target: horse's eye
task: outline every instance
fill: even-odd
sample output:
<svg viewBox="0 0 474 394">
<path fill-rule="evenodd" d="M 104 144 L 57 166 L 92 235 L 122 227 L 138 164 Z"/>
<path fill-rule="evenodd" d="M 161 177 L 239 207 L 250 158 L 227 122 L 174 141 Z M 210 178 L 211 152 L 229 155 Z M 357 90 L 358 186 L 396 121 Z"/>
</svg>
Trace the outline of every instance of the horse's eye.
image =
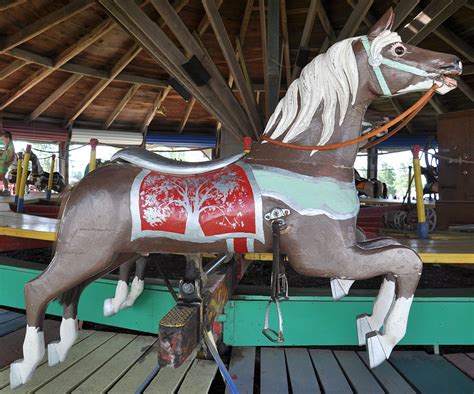
<svg viewBox="0 0 474 394">
<path fill-rule="evenodd" d="M 402 56 L 406 53 L 406 49 L 402 44 L 398 43 L 394 45 L 393 45 L 391 49 L 391 51 L 393 55 L 398 57 Z"/>
</svg>

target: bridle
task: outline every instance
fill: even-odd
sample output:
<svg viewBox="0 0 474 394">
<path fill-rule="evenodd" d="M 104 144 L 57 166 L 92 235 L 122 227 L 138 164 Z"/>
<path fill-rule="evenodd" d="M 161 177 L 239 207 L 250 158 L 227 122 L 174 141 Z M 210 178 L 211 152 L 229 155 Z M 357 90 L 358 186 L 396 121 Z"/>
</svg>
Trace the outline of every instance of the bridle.
<svg viewBox="0 0 474 394">
<path fill-rule="evenodd" d="M 337 143 L 332 144 L 308 146 L 304 146 L 282 142 L 262 135 L 261 140 L 265 141 L 278 146 L 300 150 L 331 150 L 350 146 L 367 140 L 383 132 L 387 133 L 376 140 L 369 142 L 359 149 L 364 149 L 369 148 L 382 142 L 394 135 L 399 131 L 426 105 L 433 95 L 436 89 L 441 87 L 435 83 L 416 103 L 392 120 L 357 138 Z M 382 65 L 419 76 L 426 77 L 430 75 L 426 71 L 416 67 L 407 65 L 384 57 L 380 55 L 373 57 L 369 40 L 367 36 L 362 36 L 361 39 L 362 44 L 367 54 L 369 64 L 372 68 L 383 93 L 387 97 L 392 96 L 391 92 L 380 68 L 381 63 Z M 400 122 L 401 123 L 389 132 L 388 128 Z"/>
</svg>

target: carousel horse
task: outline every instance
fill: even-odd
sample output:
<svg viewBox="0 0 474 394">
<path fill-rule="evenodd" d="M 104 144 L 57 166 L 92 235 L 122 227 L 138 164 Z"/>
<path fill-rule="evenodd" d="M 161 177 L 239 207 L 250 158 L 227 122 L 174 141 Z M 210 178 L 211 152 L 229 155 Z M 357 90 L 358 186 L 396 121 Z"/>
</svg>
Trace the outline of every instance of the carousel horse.
<svg viewBox="0 0 474 394">
<path fill-rule="evenodd" d="M 368 35 L 340 41 L 310 62 L 291 85 L 267 123 L 262 139 L 247 156 L 200 164 L 172 163 L 143 149 L 132 148 L 116 153 L 115 158 L 121 162 L 97 169 L 81 180 L 64 202 L 55 253 L 50 264 L 42 274 L 25 285 L 27 324 L 22 359 L 12 363 L 10 371 L 10 387 L 16 387 L 29 381 L 45 354 L 43 323 L 46 307 L 51 300 L 60 297 L 64 309 L 59 341 L 48 345 L 49 365 L 64 361 L 78 334 L 77 308 L 80 295 L 87 285 L 133 258 L 150 253 L 219 253 L 270 252 L 272 248 L 272 228 L 276 218 L 284 219 L 285 227 L 281 229 L 280 249 L 297 272 L 304 275 L 332 278 L 331 284 L 335 299 L 347 293 L 353 281 L 383 275 L 384 279 L 370 315 L 359 316 L 356 325 L 360 344 L 367 344 L 370 367 L 376 367 L 389 357 L 394 347 L 405 335 L 409 312 L 422 270 L 422 263 L 416 252 L 392 239 L 380 238 L 364 242 L 356 229 L 356 218 L 359 207 L 352 171 L 359 144 L 339 147 L 341 143 L 359 137 L 364 112 L 375 98 L 432 89 L 435 83 L 438 93 L 445 93 L 457 86 L 453 76 L 461 74 L 461 62 L 456 56 L 425 50 L 402 42 L 400 36 L 391 30 L 395 14 L 390 9 L 373 27 Z M 337 143 L 338 149 L 323 149 Z"/>
</svg>

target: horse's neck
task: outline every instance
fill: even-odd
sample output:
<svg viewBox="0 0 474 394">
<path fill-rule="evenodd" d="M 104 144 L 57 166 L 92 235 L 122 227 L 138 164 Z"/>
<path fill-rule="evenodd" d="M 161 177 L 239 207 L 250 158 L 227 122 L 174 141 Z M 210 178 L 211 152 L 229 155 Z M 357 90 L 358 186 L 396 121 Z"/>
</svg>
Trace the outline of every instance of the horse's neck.
<svg viewBox="0 0 474 394">
<path fill-rule="evenodd" d="M 328 176 L 351 182 L 353 178 L 353 168 L 359 145 L 355 144 L 347 147 L 330 150 L 311 152 L 313 151 L 292 149 L 261 141 L 252 151 L 246 160 L 248 163 L 282 168 L 310 176 Z M 363 103 L 352 107 L 347 113 L 344 121 L 340 127 L 337 121 L 333 134 L 327 144 L 332 144 L 357 138 L 360 134 L 362 119 L 368 104 Z M 308 146 L 317 145 L 322 131 L 322 120 L 318 110 L 307 130 L 291 143 L 302 146 Z"/>
</svg>

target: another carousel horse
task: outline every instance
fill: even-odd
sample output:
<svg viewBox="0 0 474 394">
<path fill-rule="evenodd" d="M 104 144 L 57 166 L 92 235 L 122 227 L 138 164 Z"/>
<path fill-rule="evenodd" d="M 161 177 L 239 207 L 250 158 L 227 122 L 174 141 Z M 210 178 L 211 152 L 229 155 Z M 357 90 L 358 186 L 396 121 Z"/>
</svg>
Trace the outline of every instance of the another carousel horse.
<svg viewBox="0 0 474 394">
<path fill-rule="evenodd" d="M 23 351 L 24 358 L 11 364 L 10 383 L 13 388 L 29 381 L 45 353 L 43 326 L 44 313 L 49 302 L 59 296 L 65 309 L 60 330 L 60 341 L 48 344 L 49 365 L 64 361 L 78 334 L 77 307 L 80 295 L 86 286 L 135 256 L 150 253 L 241 253 L 249 251 L 267 253 L 272 250 L 272 218 L 283 216 L 286 224 L 281 233 L 281 252 L 287 255 L 291 266 L 302 275 L 334 278 L 335 286 L 348 290 L 352 281 L 383 275 L 384 279 L 371 316 L 358 317 L 357 324 L 359 342 L 367 344 L 370 366 L 375 367 L 389 357 L 394 347 L 405 335 L 409 312 L 422 269 L 422 262 L 415 252 L 392 239 L 383 238 L 367 241 L 357 241 L 356 219 L 359 205 L 353 177 L 353 166 L 358 149 L 358 144 L 332 150 L 303 150 L 280 147 L 268 142 L 259 142 L 248 156 L 191 166 L 181 162 L 173 164 L 149 152 L 135 148 L 120 152 L 115 156 L 133 164 L 114 164 L 100 168 L 81 180 L 64 203 L 55 253 L 51 263 L 43 273 L 25 285 L 27 325 Z M 434 83 L 441 87 L 438 92 L 445 93 L 457 85 L 451 77 L 461 73 L 461 63 L 456 56 L 433 52 L 402 43 L 399 34 L 390 31 L 395 17 L 390 9 L 374 26 L 367 36 L 351 38 L 336 43 L 325 53 L 312 60 L 303 70 L 300 77 L 292 83 L 267 124 L 264 135 L 271 139 L 302 146 L 333 144 L 359 137 L 363 117 L 368 105 L 378 97 L 428 90 Z"/>
</svg>

